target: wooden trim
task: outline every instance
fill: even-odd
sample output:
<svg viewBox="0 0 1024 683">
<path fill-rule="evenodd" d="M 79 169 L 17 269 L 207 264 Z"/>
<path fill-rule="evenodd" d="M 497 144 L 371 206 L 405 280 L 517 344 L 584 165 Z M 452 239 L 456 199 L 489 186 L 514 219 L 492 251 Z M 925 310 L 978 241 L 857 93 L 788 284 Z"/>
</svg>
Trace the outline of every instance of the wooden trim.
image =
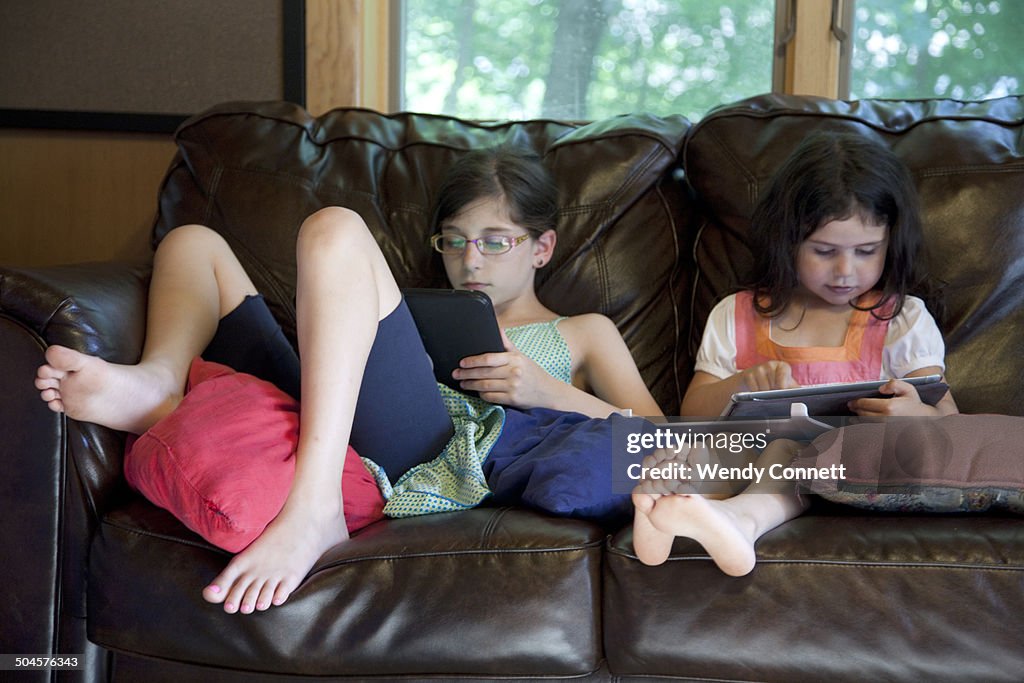
<svg viewBox="0 0 1024 683">
<path fill-rule="evenodd" d="M 832 17 L 832 3 L 825 0 L 796 0 L 796 34 L 787 49 L 786 75 L 784 92 L 789 94 L 812 95 L 834 98 L 839 96 L 840 43 L 831 33 Z"/>
<path fill-rule="evenodd" d="M 397 66 L 396 61 L 401 53 L 400 46 L 395 39 L 395 28 L 401 17 L 401 6 L 392 0 L 372 0 L 363 4 L 362 28 L 363 36 L 359 105 L 385 112 L 392 111 L 397 107 L 397 93 L 394 87 L 394 76 L 392 65 Z"/>
<path fill-rule="evenodd" d="M 306 52 L 307 110 L 315 116 L 337 107 L 360 105 L 361 63 L 363 59 L 362 29 L 363 0 L 306 0 Z"/>
<path fill-rule="evenodd" d="M 360 106 L 390 112 L 396 108 L 393 66 L 398 58 L 399 46 L 395 38 L 397 22 L 401 19 L 400 8 L 396 0 L 306 0 L 306 55 L 307 109 L 315 116 L 337 107 Z"/>
</svg>

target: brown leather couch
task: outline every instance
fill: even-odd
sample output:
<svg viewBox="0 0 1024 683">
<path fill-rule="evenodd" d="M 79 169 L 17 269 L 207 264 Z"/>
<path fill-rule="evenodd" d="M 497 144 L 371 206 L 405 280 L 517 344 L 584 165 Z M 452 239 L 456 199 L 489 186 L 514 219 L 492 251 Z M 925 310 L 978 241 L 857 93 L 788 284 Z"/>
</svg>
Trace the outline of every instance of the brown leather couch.
<svg viewBox="0 0 1024 683">
<path fill-rule="evenodd" d="M 253 616 L 229 615 L 201 600 L 200 589 L 229 559 L 127 488 L 122 472 L 123 435 L 49 413 L 31 384 L 46 344 L 63 343 L 122 363 L 135 362 L 143 342 L 148 266 L 86 264 L 44 269 L 0 268 L 0 545 L 5 551 L 0 570 L 0 653 L 82 655 L 85 668 L 69 679 L 137 681 L 408 678 L 629 680 L 656 677 L 717 681 L 1022 680 L 1024 666 L 1024 519 L 1006 515 L 887 515 L 816 503 L 810 512 L 761 538 L 758 567 L 746 578 L 726 578 L 692 542 L 678 541 L 667 564 L 646 568 L 633 556 L 629 531 L 497 507 L 374 524 L 326 555 L 286 606 Z M 154 242 L 178 224 L 197 222 L 213 226 L 232 244 L 291 336 L 295 334 L 293 239 L 302 218 L 323 205 L 342 204 L 361 212 L 374 231 L 402 286 L 443 286 L 443 270 L 426 245 L 429 195 L 447 164 L 465 149 L 510 141 L 531 145 L 549 160 L 564 192 L 558 252 L 541 277 L 541 297 L 562 313 L 601 311 L 616 320 L 657 400 L 673 414 L 686 387 L 703 322 L 715 300 L 731 290 L 751 257 L 745 236 L 752 205 L 774 168 L 804 134 L 818 128 L 854 130 L 884 140 L 907 162 L 920 186 L 933 273 L 946 283 L 948 376 L 963 411 L 1024 414 L 1024 97 L 969 104 L 946 100 L 841 102 L 801 97 L 763 96 L 718 109 L 694 126 L 680 117 L 625 116 L 584 125 L 545 121 L 481 124 L 436 116 L 339 110 L 315 119 L 293 105 L 228 103 L 186 122 L 176 134 L 180 151 L 160 191 Z M 23 680 L 50 679 L 41 671 Z"/>
</svg>

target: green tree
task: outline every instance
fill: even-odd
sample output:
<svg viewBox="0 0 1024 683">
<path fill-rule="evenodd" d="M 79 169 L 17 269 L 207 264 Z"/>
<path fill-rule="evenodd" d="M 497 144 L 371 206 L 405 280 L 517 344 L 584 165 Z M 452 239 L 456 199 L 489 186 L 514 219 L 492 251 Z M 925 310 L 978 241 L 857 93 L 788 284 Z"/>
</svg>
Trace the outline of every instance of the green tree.
<svg viewBox="0 0 1024 683">
<path fill-rule="evenodd" d="M 695 119 L 717 104 L 771 89 L 771 35 L 774 16 L 774 0 L 731 0 L 726 3 L 656 0 L 406 0 L 405 107 L 484 119 L 548 116 L 571 119 L 593 119 L 631 111 L 683 113 Z"/>
<path fill-rule="evenodd" d="M 856 97 L 946 97 L 969 100 L 985 99 L 1020 92 L 1024 54 L 1024 2 L 1012 0 L 858 0 L 855 10 L 856 17 L 851 77 L 851 96 Z"/>
<path fill-rule="evenodd" d="M 595 119 L 627 112 L 681 113 L 695 120 L 715 106 L 771 90 L 775 0 L 422 0 L 406 0 L 404 107 L 482 119 L 515 119 L 544 116 L 568 119 Z M 943 97 L 981 99 L 1020 91 L 1024 56 L 1024 0 L 856 0 L 850 84 L 852 97 Z"/>
</svg>

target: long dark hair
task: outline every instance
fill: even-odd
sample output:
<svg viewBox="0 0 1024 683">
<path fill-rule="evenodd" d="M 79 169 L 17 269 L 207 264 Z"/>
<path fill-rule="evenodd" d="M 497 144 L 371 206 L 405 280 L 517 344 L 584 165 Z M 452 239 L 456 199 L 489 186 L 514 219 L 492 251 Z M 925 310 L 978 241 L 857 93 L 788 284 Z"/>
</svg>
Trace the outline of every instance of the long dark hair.
<svg viewBox="0 0 1024 683">
<path fill-rule="evenodd" d="M 919 265 L 923 237 L 918 198 L 909 170 L 890 149 L 861 135 L 817 131 L 805 138 L 778 170 L 753 212 L 751 230 L 755 264 L 748 287 L 755 292 L 755 307 L 763 316 L 779 315 L 790 302 L 797 286 L 796 257 L 799 246 L 814 232 L 829 222 L 859 216 L 864 222 L 888 226 L 888 242 L 883 270 L 878 284 L 883 295 L 878 302 L 868 308 L 877 317 L 893 317 L 900 312 L 907 294 L 914 288 L 923 286 Z M 892 302 L 892 313 L 884 316 L 877 310 Z"/>
<path fill-rule="evenodd" d="M 503 198 L 509 210 L 511 220 L 526 229 L 534 237 L 555 228 L 558 205 L 558 191 L 550 172 L 539 156 L 525 149 L 504 146 L 471 151 L 465 154 L 450 167 L 438 190 L 432 220 L 432 232 L 439 232 L 445 221 L 457 215 L 469 205 L 484 198 Z"/>
</svg>

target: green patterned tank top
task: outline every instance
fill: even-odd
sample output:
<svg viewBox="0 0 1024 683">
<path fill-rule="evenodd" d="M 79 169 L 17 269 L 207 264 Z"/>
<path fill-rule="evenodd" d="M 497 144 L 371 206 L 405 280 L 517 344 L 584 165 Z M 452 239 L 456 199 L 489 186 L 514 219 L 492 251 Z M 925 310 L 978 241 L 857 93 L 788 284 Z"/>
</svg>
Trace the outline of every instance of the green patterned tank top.
<svg viewBox="0 0 1024 683">
<path fill-rule="evenodd" d="M 502 407 L 452 389 L 438 382 L 438 387 L 454 427 L 454 434 L 440 455 L 433 460 L 414 467 L 407 472 L 392 486 L 381 468 L 364 457 L 363 461 L 374 475 L 386 501 L 384 512 L 389 517 L 405 517 L 473 508 L 490 494 L 482 468 L 483 463 L 500 434 L 504 423 L 505 412 Z M 554 377 L 567 383 L 571 382 L 572 361 L 569 349 L 557 326 L 566 317 L 562 316 L 548 322 L 534 323 L 510 328 L 505 331 L 509 339 L 519 350 Z"/>
</svg>

